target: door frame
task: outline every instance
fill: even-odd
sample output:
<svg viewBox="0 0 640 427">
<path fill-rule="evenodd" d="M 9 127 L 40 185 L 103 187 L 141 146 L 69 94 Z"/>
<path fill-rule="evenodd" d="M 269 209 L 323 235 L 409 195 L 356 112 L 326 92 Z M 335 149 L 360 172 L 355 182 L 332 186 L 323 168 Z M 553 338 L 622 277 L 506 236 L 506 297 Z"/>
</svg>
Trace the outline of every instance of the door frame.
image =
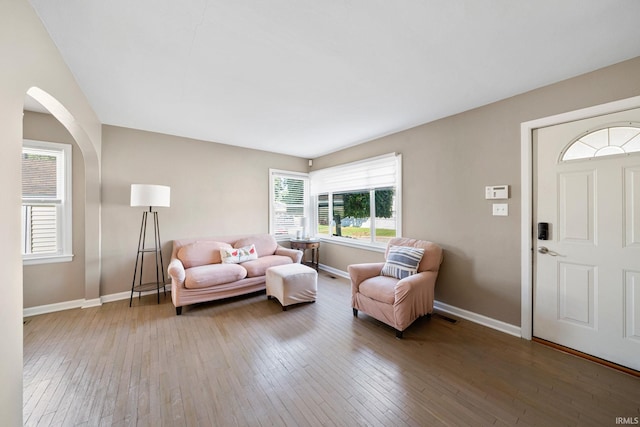
<svg viewBox="0 0 640 427">
<path fill-rule="evenodd" d="M 521 237 L 521 337 L 528 340 L 532 340 L 533 334 L 533 252 L 534 248 L 533 233 L 534 228 L 533 219 L 533 169 L 532 165 L 533 159 L 533 140 L 532 136 L 535 129 L 609 114 L 640 107 L 640 95 L 625 99 L 546 117 L 521 123 Z"/>
</svg>

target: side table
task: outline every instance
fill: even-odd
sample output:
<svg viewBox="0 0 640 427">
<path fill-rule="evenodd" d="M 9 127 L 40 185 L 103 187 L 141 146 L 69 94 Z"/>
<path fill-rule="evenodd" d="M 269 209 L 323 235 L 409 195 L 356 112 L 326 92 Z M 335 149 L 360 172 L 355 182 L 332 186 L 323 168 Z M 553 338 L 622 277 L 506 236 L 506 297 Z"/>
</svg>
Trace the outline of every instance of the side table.
<svg viewBox="0 0 640 427">
<path fill-rule="evenodd" d="M 319 259 L 319 253 L 320 241 L 311 239 L 290 239 L 290 245 L 292 249 L 297 249 L 303 251 L 303 258 L 302 263 L 308 265 L 318 271 Z M 311 262 L 305 262 L 305 253 L 308 248 L 312 251 Z"/>
</svg>

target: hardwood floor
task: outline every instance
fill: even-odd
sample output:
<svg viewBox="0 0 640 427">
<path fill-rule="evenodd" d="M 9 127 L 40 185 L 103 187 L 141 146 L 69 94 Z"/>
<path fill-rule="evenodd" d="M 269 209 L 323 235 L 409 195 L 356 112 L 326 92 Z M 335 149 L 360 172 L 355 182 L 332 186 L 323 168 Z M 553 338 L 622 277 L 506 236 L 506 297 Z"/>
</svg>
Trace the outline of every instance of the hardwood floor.
<svg viewBox="0 0 640 427">
<path fill-rule="evenodd" d="M 361 313 L 357 319 L 351 315 L 349 281 L 320 274 L 317 303 L 292 307 L 284 313 L 276 300 L 268 301 L 264 293 L 231 300 L 188 307 L 177 317 L 169 296 L 157 306 L 155 296 L 144 297 L 129 308 L 127 299 L 95 308 L 71 310 L 27 318 L 24 327 L 24 425 L 81 426 L 173 426 L 344 426 L 523 425 L 614 426 L 618 417 L 640 417 L 640 379 L 530 341 L 523 340 L 462 320 L 452 323 L 439 316 L 420 319 L 405 331 L 405 339 L 397 340 L 392 329 Z"/>
</svg>

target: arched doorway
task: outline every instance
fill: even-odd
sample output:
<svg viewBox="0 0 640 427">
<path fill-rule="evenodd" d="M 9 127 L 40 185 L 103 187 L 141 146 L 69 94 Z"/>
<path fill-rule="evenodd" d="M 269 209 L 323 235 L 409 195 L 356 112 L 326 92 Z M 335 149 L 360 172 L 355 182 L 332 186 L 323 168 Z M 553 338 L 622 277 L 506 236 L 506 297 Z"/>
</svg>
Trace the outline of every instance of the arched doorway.
<svg viewBox="0 0 640 427">
<path fill-rule="evenodd" d="M 31 87 L 26 94 L 26 100 L 32 100 L 48 112 L 67 130 L 81 151 L 84 167 L 84 294 L 82 308 L 101 305 L 99 284 L 100 272 L 100 219 L 99 215 L 100 197 L 100 176 L 99 157 L 94 145 L 87 134 L 69 110 L 54 97 L 45 91 L 37 87 Z"/>
</svg>

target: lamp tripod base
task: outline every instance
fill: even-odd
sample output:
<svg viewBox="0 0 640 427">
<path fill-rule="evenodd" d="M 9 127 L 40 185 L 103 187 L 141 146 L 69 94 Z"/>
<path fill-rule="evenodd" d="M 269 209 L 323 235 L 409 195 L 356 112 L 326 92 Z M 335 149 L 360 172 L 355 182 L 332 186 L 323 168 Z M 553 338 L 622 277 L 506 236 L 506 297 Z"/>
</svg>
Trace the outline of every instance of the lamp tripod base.
<svg viewBox="0 0 640 427">
<path fill-rule="evenodd" d="M 143 293 L 156 290 L 157 296 L 157 302 L 160 303 L 160 289 L 162 288 L 166 298 L 166 286 L 159 228 L 158 213 L 150 209 L 143 212 L 142 220 L 139 238 L 138 249 L 135 264 L 129 305 L 131 308 L 134 292 L 138 292 L 139 299 Z M 147 254 L 154 254 L 155 258 L 156 281 L 143 283 L 144 259 Z M 153 214 L 154 243 L 154 247 L 145 248 L 146 235 L 148 214 Z"/>
</svg>

